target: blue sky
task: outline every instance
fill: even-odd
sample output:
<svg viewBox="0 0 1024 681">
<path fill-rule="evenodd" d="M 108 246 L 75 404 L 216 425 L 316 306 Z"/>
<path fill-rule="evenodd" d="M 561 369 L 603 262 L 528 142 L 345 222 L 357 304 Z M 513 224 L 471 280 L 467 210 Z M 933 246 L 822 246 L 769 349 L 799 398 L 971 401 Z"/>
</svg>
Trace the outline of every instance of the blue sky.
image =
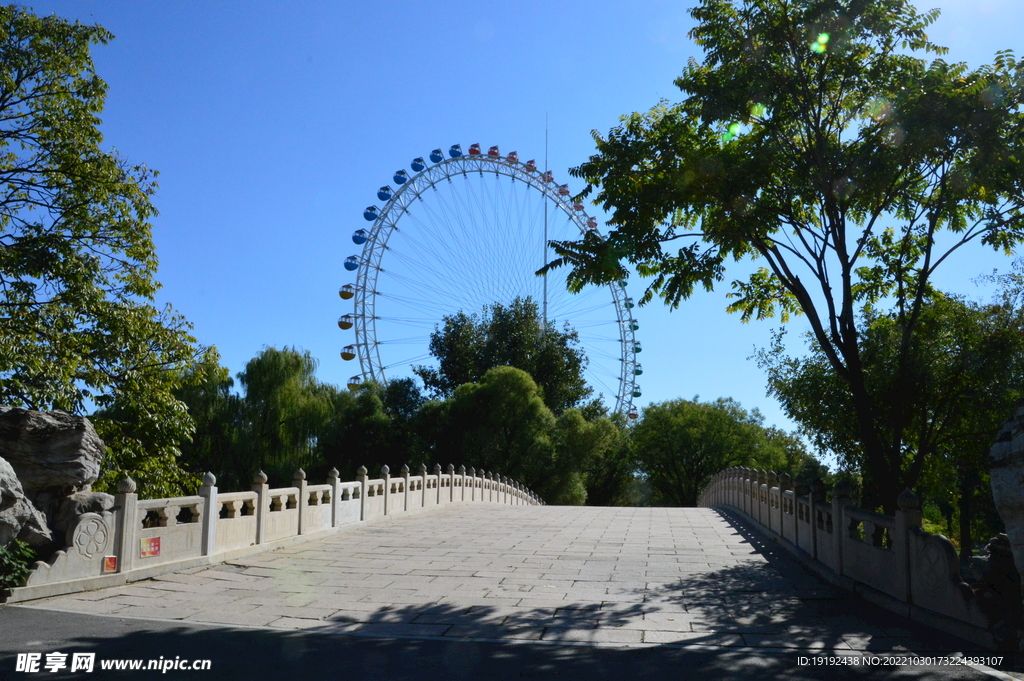
<svg viewBox="0 0 1024 681">
<path fill-rule="evenodd" d="M 161 302 L 169 302 L 192 322 L 201 343 L 216 345 L 233 375 L 263 346 L 298 345 L 320 360 L 319 378 L 342 386 L 356 369 L 337 355 L 352 335 L 336 328 L 336 318 L 350 308 L 337 297 L 338 286 L 354 280 L 341 266 L 356 251 L 349 236 L 365 225 L 361 209 L 378 201 L 374 192 L 413 158 L 456 143 L 517 149 L 522 157 L 543 159 L 547 119 L 550 169 L 576 192 L 583 187 L 565 172 L 594 153 L 590 130 L 608 131 L 621 116 L 679 96 L 672 83 L 690 56 L 703 57 L 685 35 L 692 26 L 687 3 L 661 1 L 467 2 L 131 2 L 82 0 L 26 3 L 37 11 L 104 25 L 117 39 L 93 50 L 97 71 L 110 87 L 102 128 L 107 144 L 129 159 L 160 171 L 153 232 L 160 260 Z M 742 322 L 725 312 L 727 287 L 699 294 L 673 312 L 655 302 L 636 311 L 645 372 L 638 406 L 674 398 L 731 396 L 747 407 L 760 409 L 769 424 L 793 428 L 765 391 L 763 374 L 748 356 L 768 343 L 776 322 Z M 1024 24 L 1024 11 L 1016 0 L 932 0 L 944 13 L 928 32 L 933 41 L 952 49 L 946 60 L 989 64 L 996 50 L 1015 47 Z M 982 296 L 970 280 L 1010 260 L 975 246 L 951 259 L 937 282 L 947 290 Z M 805 328 L 799 318 L 791 324 L 791 337 Z M 643 287 L 634 279 L 630 292 L 638 298 Z"/>
</svg>

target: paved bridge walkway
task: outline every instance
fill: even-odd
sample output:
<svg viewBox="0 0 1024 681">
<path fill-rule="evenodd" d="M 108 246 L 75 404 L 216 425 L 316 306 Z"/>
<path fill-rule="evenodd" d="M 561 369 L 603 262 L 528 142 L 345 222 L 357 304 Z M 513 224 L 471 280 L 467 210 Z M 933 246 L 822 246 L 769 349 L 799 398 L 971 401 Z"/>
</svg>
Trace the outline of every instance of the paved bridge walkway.
<svg viewBox="0 0 1024 681">
<path fill-rule="evenodd" d="M 487 640 L 515 639 L 606 644 L 650 644 L 833 651 L 952 651 L 970 646 L 884 612 L 827 586 L 729 518 L 711 509 L 471 506 L 460 505 L 358 526 L 322 538 L 215 566 L 193 569 L 125 586 L 29 602 L 29 607 L 126 617 L 347 633 L 371 636 Z"/>
</svg>

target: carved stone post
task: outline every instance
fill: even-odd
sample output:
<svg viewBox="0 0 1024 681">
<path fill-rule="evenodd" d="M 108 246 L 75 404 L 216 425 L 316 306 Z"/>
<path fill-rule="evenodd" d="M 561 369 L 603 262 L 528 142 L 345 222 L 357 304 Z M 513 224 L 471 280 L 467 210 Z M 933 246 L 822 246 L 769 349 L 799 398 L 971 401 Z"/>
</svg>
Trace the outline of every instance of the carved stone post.
<svg viewBox="0 0 1024 681">
<path fill-rule="evenodd" d="M 357 470 L 356 478 L 360 485 L 360 520 L 366 520 L 366 507 L 367 485 L 367 475 L 368 471 L 365 466 L 361 465 Z"/>
<path fill-rule="evenodd" d="M 837 574 L 844 574 L 843 560 L 844 544 L 850 539 L 848 525 L 845 515 L 845 508 L 851 504 L 851 490 L 848 481 L 842 480 L 834 486 L 832 495 L 833 519 L 833 541 L 835 549 L 834 559 Z"/>
<path fill-rule="evenodd" d="M 328 474 L 328 483 L 331 487 L 330 495 L 331 499 L 331 527 L 337 527 L 338 521 L 339 495 L 339 472 L 336 468 L 332 467 Z"/>
<path fill-rule="evenodd" d="M 911 593 L 911 581 L 913 577 L 910 570 L 910 539 L 911 528 L 920 527 L 922 519 L 922 515 L 919 498 L 908 488 L 903 491 L 897 499 L 898 509 L 895 513 L 895 528 L 892 548 L 896 557 L 898 569 L 897 581 L 898 597 L 905 602 L 909 602 L 909 597 Z"/>
<path fill-rule="evenodd" d="M 404 480 L 404 490 L 402 506 L 402 511 L 408 511 L 409 509 L 408 499 L 409 493 L 409 486 L 410 470 L 407 464 L 403 463 L 403 464 L 400 470 L 402 476 Z"/>
<path fill-rule="evenodd" d="M 447 472 L 449 480 L 449 487 L 450 491 L 448 500 L 446 501 L 451 502 L 455 501 L 454 491 L 455 469 L 454 464 L 448 464 L 447 468 Z"/>
<path fill-rule="evenodd" d="M 115 506 L 120 509 L 117 515 L 120 526 L 119 542 L 117 547 L 118 565 L 118 571 L 124 573 L 133 569 L 136 558 L 140 552 L 139 535 L 138 498 L 136 493 L 137 485 L 129 476 L 118 482 Z"/>
<path fill-rule="evenodd" d="M 788 474 L 784 473 L 778 476 L 779 486 L 779 512 L 778 516 L 779 520 L 779 529 L 780 535 L 786 540 L 785 531 L 786 524 L 785 522 L 787 498 L 786 500 L 786 493 L 790 488 L 790 483 L 791 479 Z M 792 536 L 787 538 L 796 545 L 796 537 Z M 797 524 L 794 517 L 794 530 Z"/>
<path fill-rule="evenodd" d="M 812 556 L 815 560 L 820 560 L 818 547 L 819 543 L 818 538 L 818 512 L 816 506 L 819 500 L 823 502 L 825 498 L 824 488 L 824 484 L 820 479 L 816 478 L 811 483 L 808 496 L 809 505 L 810 509 Z"/>
<path fill-rule="evenodd" d="M 772 490 L 777 489 L 778 475 L 775 471 L 769 471 L 767 475 L 766 489 L 767 513 L 766 521 L 769 529 L 781 534 L 780 529 L 777 525 L 773 526 L 778 521 L 778 515 L 773 508 L 773 497 Z"/>
<path fill-rule="evenodd" d="M 256 527 L 256 544 L 263 544 L 265 540 L 266 529 L 270 504 L 268 478 L 264 472 L 260 469 L 254 477 L 252 490 L 257 494 L 255 505 Z"/>
<path fill-rule="evenodd" d="M 436 477 L 436 504 L 439 505 L 441 504 L 441 488 L 442 470 L 440 464 L 435 464 L 434 469 L 434 474 Z"/>
<path fill-rule="evenodd" d="M 381 467 L 380 471 L 381 477 L 384 482 L 384 506 L 383 515 L 387 515 L 391 512 L 390 509 L 390 477 L 389 468 L 386 464 Z"/>
<path fill-rule="evenodd" d="M 419 472 L 421 479 L 421 501 L 420 505 L 423 509 L 427 506 L 426 501 L 427 479 L 427 464 L 421 463 L 419 468 Z"/>
<path fill-rule="evenodd" d="M 466 501 L 467 499 L 466 487 L 467 483 L 467 468 L 463 465 L 461 463 L 457 470 L 457 473 L 460 480 L 460 490 L 456 498 L 461 501 Z M 469 484 L 473 485 L 473 474 L 474 470 L 472 467 L 468 470 L 469 478 Z M 473 499 L 471 491 L 469 500 Z"/>
<path fill-rule="evenodd" d="M 216 530 L 216 524 L 219 517 L 219 504 L 217 498 L 216 477 L 208 471 L 203 477 L 202 486 L 199 490 L 199 496 L 204 499 L 204 506 L 202 514 L 201 555 L 209 556 L 215 552 Z"/>
<path fill-rule="evenodd" d="M 307 526 L 308 483 L 306 481 L 306 475 L 303 469 L 298 468 L 293 475 L 293 487 L 298 487 L 297 500 L 298 519 L 297 530 L 297 534 L 301 535 L 305 533 Z"/>
</svg>

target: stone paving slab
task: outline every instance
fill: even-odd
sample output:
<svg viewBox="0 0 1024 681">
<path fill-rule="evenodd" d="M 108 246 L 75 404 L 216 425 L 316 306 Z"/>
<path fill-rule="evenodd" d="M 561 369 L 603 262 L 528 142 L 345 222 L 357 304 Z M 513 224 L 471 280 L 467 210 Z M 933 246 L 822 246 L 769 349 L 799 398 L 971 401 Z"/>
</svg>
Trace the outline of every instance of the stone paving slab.
<svg viewBox="0 0 1024 681">
<path fill-rule="evenodd" d="M 125 586 L 36 600 L 26 606 L 105 615 L 350 633 L 384 637 L 444 637 L 614 644 L 660 644 L 851 651 L 947 651 L 969 645 L 879 609 L 829 586 L 719 513 L 710 509 L 479 506 L 442 507 L 425 513 L 394 518 L 394 522 L 353 527 L 330 536 L 217 565 L 196 568 Z"/>
</svg>

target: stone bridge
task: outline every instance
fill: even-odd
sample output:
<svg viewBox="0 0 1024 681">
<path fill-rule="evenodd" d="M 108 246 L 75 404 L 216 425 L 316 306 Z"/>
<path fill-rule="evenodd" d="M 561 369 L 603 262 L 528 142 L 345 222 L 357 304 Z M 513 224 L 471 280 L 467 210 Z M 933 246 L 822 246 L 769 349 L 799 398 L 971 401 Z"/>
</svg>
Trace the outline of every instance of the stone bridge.
<svg viewBox="0 0 1024 681">
<path fill-rule="evenodd" d="M 327 484 L 311 485 L 299 471 L 291 488 L 270 489 L 261 475 L 251 491 L 219 494 L 210 475 L 196 497 L 139 501 L 129 480 L 123 483 L 111 512 L 84 515 L 68 533 L 67 548 L 35 571 L 0 610 L 0 654 L 88 644 L 112 651 L 151 649 L 165 656 L 168 642 L 188 642 L 189 652 L 214 647 L 214 660 L 236 649 L 232 679 L 266 671 L 260 651 L 276 650 L 287 658 L 298 635 L 305 652 L 319 640 L 325 664 L 334 659 L 341 645 L 354 655 L 356 640 L 383 652 L 367 662 L 381 678 L 419 678 L 390 658 L 409 654 L 409 647 L 395 652 L 381 642 L 416 644 L 418 660 L 443 654 L 441 679 L 455 676 L 450 660 L 482 655 L 480 645 L 507 646 L 490 652 L 493 669 L 505 672 L 502 660 L 527 658 L 538 650 L 651 651 L 644 664 L 692 666 L 694 678 L 783 677 L 797 670 L 802 678 L 835 678 L 834 669 L 796 669 L 797 656 L 850 656 L 964 652 L 991 655 L 992 650 L 886 611 L 809 570 L 786 551 L 805 514 L 794 491 L 730 471 L 715 479 L 704 498 L 713 508 L 608 508 L 547 506 L 521 485 L 500 476 L 451 467 L 392 477 L 385 467 L 380 478 L 340 482 L 335 471 Z M 578 678 L 617 678 L 633 672 L 638 659 L 622 657 L 584 665 L 567 653 L 553 653 L 532 663 L 536 669 L 575 669 Z M 977 665 L 934 670 L 924 666 L 924 678 L 980 678 L 999 673 Z M 823 518 L 829 509 L 808 498 Z M 239 653 L 243 638 L 255 652 Z M 813 545 L 828 545 L 823 533 Z"/>
<path fill-rule="evenodd" d="M 298 544 L 213 565 L 192 568 L 125 585 L 29 601 L 25 607 L 104 615 L 388 637 L 537 641 L 830 651 L 888 652 L 960 649 L 966 644 L 891 615 L 817 579 L 731 516 L 706 508 L 612 508 L 476 505 L 464 504 L 364 523 Z"/>
</svg>

